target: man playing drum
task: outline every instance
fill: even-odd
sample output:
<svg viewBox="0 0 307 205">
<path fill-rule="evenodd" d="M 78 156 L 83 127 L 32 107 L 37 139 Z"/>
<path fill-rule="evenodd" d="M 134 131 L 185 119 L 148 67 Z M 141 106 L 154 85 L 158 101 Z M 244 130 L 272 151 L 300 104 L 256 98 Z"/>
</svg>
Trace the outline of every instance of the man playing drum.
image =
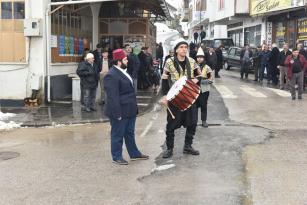
<svg viewBox="0 0 307 205">
<path fill-rule="evenodd" d="M 187 56 L 188 48 L 188 43 L 184 41 L 179 41 L 176 45 L 174 49 L 175 53 L 174 57 L 169 58 L 166 62 L 164 68 L 162 78 L 162 91 L 164 96 L 161 101 L 161 103 L 169 107 L 169 108 L 176 118 L 173 119 L 171 114 L 168 110 L 167 114 L 166 137 L 166 141 L 167 149 L 163 154 L 163 158 L 169 158 L 173 155 L 174 141 L 175 136 L 174 131 L 182 126 L 186 128 L 185 142 L 183 150 L 183 154 L 199 155 L 199 151 L 195 150 L 192 146 L 193 140 L 194 135 L 195 135 L 198 118 L 198 111 L 197 107 L 195 103 L 189 108 L 182 112 L 176 107 L 170 103 L 169 104 L 166 96 L 172 84 L 176 82 L 180 77 L 185 76 L 191 80 L 195 83 L 199 83 L 201 79 L 201 72 L 199 67 L 193 59 Z"/>
</svg>

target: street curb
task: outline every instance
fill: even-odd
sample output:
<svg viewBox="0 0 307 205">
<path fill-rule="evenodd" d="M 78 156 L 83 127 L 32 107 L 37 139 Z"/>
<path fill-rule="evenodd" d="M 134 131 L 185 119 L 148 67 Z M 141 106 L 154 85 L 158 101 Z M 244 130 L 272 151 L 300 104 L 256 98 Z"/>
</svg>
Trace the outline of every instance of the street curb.
<svg viewBox="0 0 307 205">
<path fill-rule="evenodd" d="M 86 124 L 105 123 L 109 122 L 109 119 L 107 118 L 103 119 L 85 120 L 66 122 L 41 122 L 43 123 L 37 122 L 24 123 L 20 125 L 22 128 L 29 127 L 36 127 L 34 128 L 45 127 L 54 126 L 54 127 L 62 125 L 69 125 Z M 155 94 L 151 99 L 149 104 L 143 112 L 138 114 L 137 117 L 143 116 L 144 115 L 148 113 L 153 109 L 154 105 L 161 96 L 161 93 L 157 93 L 159 94 Z"/>
</svg>

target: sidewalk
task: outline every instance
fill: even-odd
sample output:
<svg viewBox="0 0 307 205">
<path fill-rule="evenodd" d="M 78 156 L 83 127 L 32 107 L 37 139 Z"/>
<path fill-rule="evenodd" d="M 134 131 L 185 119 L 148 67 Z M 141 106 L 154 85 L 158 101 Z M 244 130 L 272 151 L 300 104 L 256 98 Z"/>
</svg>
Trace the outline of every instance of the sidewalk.
<svg viewBox="0 0 307 205">
<path fill-rule="evenodd" d="M 88 113 L 81 110 L 82 106 L 81 106 L 80 102 L 70 101 L 64 102 L 56 102 L 38 107 L 19 107 L 1 106 L 1 112 L 6 113 L 13 113 L 17 115 L 6 120 L 6 122 L 13 121 L 16 123 L 20 123 L 22 127 L 32 127 L 51 126 L 74 124 L 95 123 L 104 122 L 108 122 L 108 118 L 104 114 L 104 106 L 96 104 L 97 111 Z M 153 105 L 153 103 L 160 97 L 151 90 L 146 91 L 139 91 L 137 96 L 139 111 L 139 116 L 149 111 Z"/>
</svg>

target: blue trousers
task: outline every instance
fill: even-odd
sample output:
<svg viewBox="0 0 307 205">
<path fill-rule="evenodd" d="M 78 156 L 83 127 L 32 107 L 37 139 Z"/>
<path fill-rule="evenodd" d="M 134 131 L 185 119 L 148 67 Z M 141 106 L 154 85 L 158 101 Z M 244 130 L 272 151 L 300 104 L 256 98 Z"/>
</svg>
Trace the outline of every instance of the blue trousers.
<svg viewBox="0 0 307 205">
<path fill-rule="evenodd" d="M 120 120 L 114 119 L 110 119 L 111 129 L 111 152 L 113 160 L 118 160 L 123 158 L 122 153 L 123 140 L 124 138 L 125 142 L 128 153 L 131 159 L 132 158 L 137 157 L 141 155 L 141 153 L 138 149 L 135 142 L 135 127 L 136 117 L 125 119 Z"/>
</svg>

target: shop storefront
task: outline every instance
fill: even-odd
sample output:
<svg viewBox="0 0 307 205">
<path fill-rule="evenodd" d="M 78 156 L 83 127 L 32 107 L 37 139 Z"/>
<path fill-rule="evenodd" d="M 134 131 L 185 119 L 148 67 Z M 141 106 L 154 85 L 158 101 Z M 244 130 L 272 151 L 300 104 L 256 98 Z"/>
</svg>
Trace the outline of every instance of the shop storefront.
<svg viewBox="0 0 307 205">
<path fill-rule="evenodd" d="M 262 26 L 260 25 L 256 25 L 258 26 L 255 26 L 244 28 L 244 44 L 248 44 L 253 47 L 257 47 L 257 46 L 261 45 L 261 36 Z"/>
<path fill-rule="evenodd" d="M 303 43 L 304 47 L 307 48 L 307 18 L 301 18 L 303 19 L 298 19 L 298 23 L 297 25 L 298 27 L 297 38 L 300 43 Z"/>
</svg>

